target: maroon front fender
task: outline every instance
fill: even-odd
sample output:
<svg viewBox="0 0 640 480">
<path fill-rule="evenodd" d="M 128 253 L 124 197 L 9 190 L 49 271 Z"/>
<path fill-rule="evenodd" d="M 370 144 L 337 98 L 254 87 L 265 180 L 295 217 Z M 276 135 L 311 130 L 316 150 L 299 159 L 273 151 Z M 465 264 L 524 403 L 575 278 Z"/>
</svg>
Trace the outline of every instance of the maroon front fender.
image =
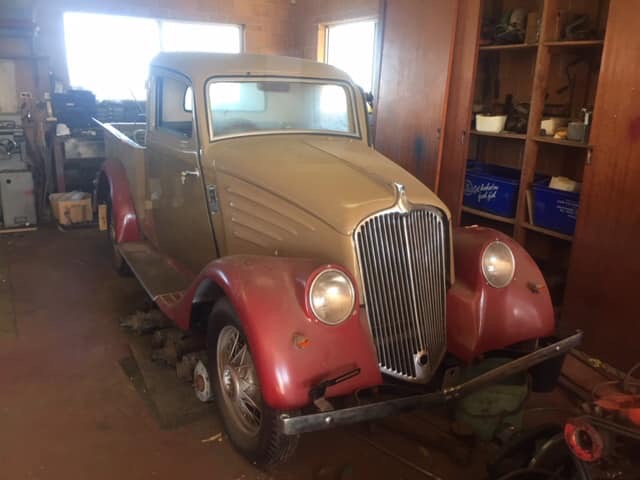
<svg viewBox="0 0 640 480">
<path fill-rule="evenodd" d="M 327 397 L 346 395 L 359 389 L 379 385 L 382 381 L 364 310 L 358 308 L 350 318 L 335 327 L 326 325 L 306 314 L 304 293 L 307 279 L 321 264 L 313 260 L 256 256 L 231 256 L 212 261 L 202 272 L 173 311 L 167 312 L 183 329 L 188 327 L 192 300 L 202 282 L 210 281 L 222 289 L 237 313 L 245 331 L 254 359 L 265 402 L 275 409 L 294 409 L 310 404 L 309 390 L 313 386 L 357 368 L 361 369 L 360 374 L 327 390 Z M 308 338 L 305 347 L 296 346 L 294 338 Z M 165 311 L 168 306 L 160 305 Z"/>
<path fill-rule="evenodd" d="M 140 236 L 135 209 L 134 208 L 126 172 L 123 166 L 118 160 L 108 159 L 104 163 L 102 169 L 102 173 L 105 177 L 109 187 L 111 202 L 112 214 L 116 235 L 116 239 L 117 243 L 122 243 L 140 240 Z"/>
<path fill-rule="evenodd" d="M 541 272 L 529 254 L 513 239 L 495 230 L 477 227 L 455 229 L 453 235 L 456 281 L 448 293 L 447 306 L 448 350 L 467 362 L 487 351 L 497 349 L 526 340 L 553 335 L 555 325 L 552 304 L 546 284 Z M 510 246 L 515 258 L 515 275 L 510 285 L 504 288 L 492 288 L 484 278 L 481 265 L 482 254 L 487 245 L 494 240 L 499 240 Z"/>
</svg>

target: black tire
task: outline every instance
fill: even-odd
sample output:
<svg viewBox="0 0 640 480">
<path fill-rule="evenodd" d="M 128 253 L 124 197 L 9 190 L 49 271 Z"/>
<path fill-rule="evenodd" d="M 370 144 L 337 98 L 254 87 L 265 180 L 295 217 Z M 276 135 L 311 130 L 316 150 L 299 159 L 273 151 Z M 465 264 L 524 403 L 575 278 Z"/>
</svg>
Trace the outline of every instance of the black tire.
<svg viewBox="0 0 640 480">
<path fill-rule="evenodd" d="M 238 317 L 233 308 L 227 299 L 220 299 L 211 311 L 207 332 L 208 362 L 209 373 L 213 389 L 216 406 L 221 420 L 234 448 L 251 462 L 261 467 L 268 467 L 286 462 L 294 454 L 300 436 L 290 436 L 284 435 L 277 430 L 277 420 L 283 412 L 270 408 L 261 400 L 256 402 L 259 407 L 260 417 L 259 426 L 252 425 L 255 429 L 254 433 L 249 432 L 239 417 L 238 410 L 233 405 L 238 403 L 236 399 L 231 399 L 233 387 L 223 385 L 224 370 L 219 372 L 218 360 L 220 343 L 224 345 L 221 334 L 226 335 L 234 329 L 239 332 L 238 340 L 248 353 L 248 361 L 253 364 L 251 354 L 246 343 L 246 338 Z M 261 395 L 257 375 L 253 375 L 252 384 L 257 390 L 256 394 Z"/>
<path fill-rule="evenodd" d="M 107 205 L 107 218 L 108 226 L 107 231 L 108 239 L 111 251 L 112 263 L 115 271 L 121 276 L 130 277 L 132 274 L 130 267 L 120 253 L 117 248 L 115 225 L 111 205 L 110 201 Z"/>
</svg>

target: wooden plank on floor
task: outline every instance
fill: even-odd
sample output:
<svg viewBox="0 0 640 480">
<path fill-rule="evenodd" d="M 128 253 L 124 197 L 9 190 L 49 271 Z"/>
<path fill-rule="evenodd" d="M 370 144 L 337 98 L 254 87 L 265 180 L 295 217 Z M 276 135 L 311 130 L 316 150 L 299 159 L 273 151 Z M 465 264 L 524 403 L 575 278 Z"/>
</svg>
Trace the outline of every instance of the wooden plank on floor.
<svg viewBox="0 0 640 480">
<path fill-rule="evenodd" d="M 7 246 L 6 242 L 0 243 L 0 335 L 8 335 L 17 336 L 17 329 L 10 278 L 10 274 L 8 261 Z"/>
<path fill-rule="evenodd" d="M 214 418 L 214 407 L 212 403 L 203 403 L 197 400 L 191 386 L 177 377 L 174 367 L 163 366 L 151 360 L 151 353 L 150 336 L 129 335 L 129 344 L 132 357 L 140 377 L 136 379 L 132 374 L 134 369 L 123 367 L 143 399 L 157 419 L 162 429 L 172 429 L 177 428 L 207 416 Z"/>
<path fill-rule="evenodd" d="M 6 234 L 10 234 L 23 233 L 37 231 L 38 227 L 22 227 L 20 228 L 16 228 L 0 229 L 0 235 Z"/>
</svg>

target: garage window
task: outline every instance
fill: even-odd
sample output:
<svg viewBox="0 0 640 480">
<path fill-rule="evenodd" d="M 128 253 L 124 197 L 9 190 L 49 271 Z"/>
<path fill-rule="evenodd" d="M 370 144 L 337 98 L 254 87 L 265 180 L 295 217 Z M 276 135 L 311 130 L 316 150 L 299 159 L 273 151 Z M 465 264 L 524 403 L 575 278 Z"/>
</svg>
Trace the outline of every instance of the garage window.
<svg viewBox="0 0 640 480">
<path fill-rule="evenodd" d="M 324 34 L 324 61 L 348 73 L 357 84 L 367 93 L 374 91 L 374 77 L 376 46 L 376 38 L 377 20 L 371 20 L 359 21 L 327 25 L 320 34 Z"/>
<path fill-rule="evenodd" d="M 192 51 L 209 52 L 238 53 L 242 50 L 242 29 L 241 25 L 169 21 L 150 18 L 71 12 L 66 12 L 64 18 L 65 42 L 70 83 L 72 87 L 92 90 L 99 100 L 143 100 L 146 96 L 145 86 L 151 59 L 160 52 Z"/>
</svg>

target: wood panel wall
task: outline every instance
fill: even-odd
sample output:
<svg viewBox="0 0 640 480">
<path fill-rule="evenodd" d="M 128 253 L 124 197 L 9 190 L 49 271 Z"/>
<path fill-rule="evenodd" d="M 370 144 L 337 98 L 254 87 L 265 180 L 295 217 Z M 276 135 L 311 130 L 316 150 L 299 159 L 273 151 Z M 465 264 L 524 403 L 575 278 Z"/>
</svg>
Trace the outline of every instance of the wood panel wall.
<svg viewBox="0 0 640 480">
<path fill-rule="evenodd" d="M 474 83 L 477 61 L 477 42 L 480 29 L 481 7 L 481 0 L 460 0 L 459 7 L 458 24 L 456 30 L 455 41 L 445 128 L 439 187 L 437 193 L 451 211 L 453 225 L 459 225 L 460 218 L 463 190 L 467 153 L 469 149 L 470 136 L 471 114 L 474 92 Z"/>
<path fill-rule="evenodd" d="M 621 368 L 627 368 L 640 360 L 640 317 L 638 299 L 640 284 L 640 64 L 640 35 L 637 30 L 640 23 L 640 11 L 637 0 L 616 0 L 611 2 L 591 138 L 594 148 L 591 165 L 585 166 L 584 181 L 569 275 L 563 318 L 571 325 L 585 329 L 585 351 L 599 356 Z"/>
<path fill-rule="evenodd" d="M 392 0 L 386 2 L 379 89 L 376 118 L 375 148 L 402 166 L 431 188 L 437 190 L 446 104 L 458 8 L 458 1 L 420 0 Z"/>
</svg>

